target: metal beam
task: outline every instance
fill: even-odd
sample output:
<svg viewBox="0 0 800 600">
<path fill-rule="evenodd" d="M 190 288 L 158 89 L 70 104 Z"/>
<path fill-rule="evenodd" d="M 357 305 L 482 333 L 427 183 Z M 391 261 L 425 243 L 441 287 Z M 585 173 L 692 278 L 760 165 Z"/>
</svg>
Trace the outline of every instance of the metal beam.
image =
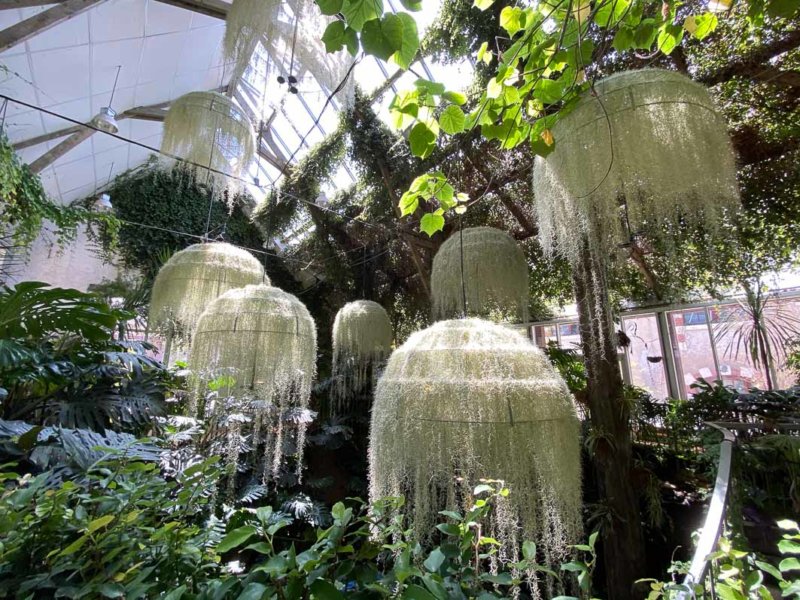
<svg viewBox="0 0 800 600">
<path fill-rule="evenodd" d="M 95 130 L 87 127 L 76 133 L 75 133 L 47 152 L 30 164 L 30 170 L 34 173 L 39 173 L 68 152 L 90 137 L 95 133 Z"/>
<path fill-rule="evenodd" d="M 230 4 L 221 0 L 158 0 L 158 1 L 215 18 L 225 20 L 230 9 Z"/>
<path fill-rule="evenodd" d="M 54 0 L 0 0 L 0 10 L 7 10 L 14 9 L 35 7 L 39 6 L 50 5 L 54 3 Z"/>
<path fill-rule="evenodd" d="M 32 16 L 0 32 L 0 52 L 5 51 L 26 40 L 31 38 L 40 33 L 72 18 L 105 0 L 66 0 L 51 8 Z"/>
</svg>

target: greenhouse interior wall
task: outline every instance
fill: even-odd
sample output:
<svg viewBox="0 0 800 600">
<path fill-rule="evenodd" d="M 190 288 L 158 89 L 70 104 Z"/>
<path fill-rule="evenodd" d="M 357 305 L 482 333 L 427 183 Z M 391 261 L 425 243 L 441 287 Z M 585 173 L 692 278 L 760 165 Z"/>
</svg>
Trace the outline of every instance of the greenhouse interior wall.
<svg viewBox="0 0 800 600">
<path fill-rule="evenodd" d="M 630 341 L 627 347 L 619 349 L 620 366 L 625 383 L 645 389 L 657 399 L 674 398 L 689 399 L 693 394 L 693 385 L 702 380 L 710 382 L 718 380 L 743 393 L 753 388 L 767 389 L 764 367 L 754 365 L 746 346 L 737 342 L 732 324 L 745 323 L 750 319 L 738 302 L 733 299 L 724 301 L 712 301 L 644 308 L 623 311 L 616 326 L 627 335 Z M 578 321 L 577 316 L 533 323 L 527 326 L 528 336 L 541 348 L 553 343 L 561 348 L 581 353 Z M 792 288 L 773 293 L 776 309 L 800 319 L 800 288 Z M 784 360 L 781 355 L 776 361 L 776 371 L 773 375 L 779 390 L 793 386 L 794 376 L 784 365 Z"/>
</svg>

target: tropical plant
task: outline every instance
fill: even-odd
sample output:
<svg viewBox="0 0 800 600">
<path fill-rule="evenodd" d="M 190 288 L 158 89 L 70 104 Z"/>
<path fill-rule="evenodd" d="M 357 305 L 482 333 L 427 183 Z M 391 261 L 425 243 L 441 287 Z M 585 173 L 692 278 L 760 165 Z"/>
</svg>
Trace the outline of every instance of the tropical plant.
<svg viewBox="0 0 800 600">
<path fill-rule="evenodd" d="M 768 390 L 774 390 L 777 384 L 777 367 L 783 364 L 787 356 L 787 351 L 792 343 L 800 334 L 800 316 L 795 315 L 781 299 L 767 293 L 766 287 L 759 281 L 743 281 L 742 286 L 745 292 L 745 300 L 737 300 L 736 308 L 720 311 L 720 325 L 714 335 L 718 345 L 723 346 L 723 352 L 725 356 L 737 359 L 744 353 L 754 367 L 763 369 Z"/>
<path fill-rule="evenodd" d="M 150 344 L 112 339 L 120 321 L 130 319 L 130 314 L 111 308 L 96 296 L 69 289 L 47 288 L 44 283 L 24 282 L 14 287 L 0 290 L 0 387 L 2 391 L 2 416 L 6 419 L 21 419 L 37 425 L 61 425 L 66 427 L 139 432 L 149 431 L 155 424 L 154 417 L 161 414 L 170 376 L 159 363 L 146 354 L 154 348 Z"/>
</svg>

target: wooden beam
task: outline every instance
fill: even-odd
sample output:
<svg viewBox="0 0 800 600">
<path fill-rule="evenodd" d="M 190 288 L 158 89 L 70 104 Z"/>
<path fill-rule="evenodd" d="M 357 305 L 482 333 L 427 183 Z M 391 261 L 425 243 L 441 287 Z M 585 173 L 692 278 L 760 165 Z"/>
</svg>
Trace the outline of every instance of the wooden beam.
<svg viewBox="0 0 800 600">
<path fill-rule="evenodd" d="M 215 18 L 225 20 L 230 8 L 230 4 L 221 0 L 158 0 L 158 1 Z"/>
<path fill-rule="evenodd" d="M 34 173 L 39 173 L 72 149 L 93 135 L 96 130 L 86 127 L 80 131 L 75 133 L 47 152 L 30 164 L 30 170 Z"/>
<path fill-rule="evenodd" d="M 41 6 L 55 4 L 54 0 L 0 0 L 0 10 L 7 10 L 23 8 L 28 8 Z"/>
<path fill-rule="evenodd" d="M 0 32 L 0 52 L 5 51 L 26 40 L 63 22 L 64 22 L 105 0 L 65 0 L 52 8 L 39 13 L 12 26 Z"/>
</svg>

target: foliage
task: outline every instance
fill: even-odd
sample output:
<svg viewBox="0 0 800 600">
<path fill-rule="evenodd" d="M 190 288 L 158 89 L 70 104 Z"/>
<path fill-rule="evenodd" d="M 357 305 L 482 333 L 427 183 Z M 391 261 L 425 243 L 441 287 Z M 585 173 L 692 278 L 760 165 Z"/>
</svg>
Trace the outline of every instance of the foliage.
<svg viewBox="0 0 800 600">
<path fill-rule="evenodd" d="M 163 403 L 169 377 L 162 365 L 145 354 L 153 348 L 145 343 L 114 340 L 113 335 L 120 321 L 130 319 L 130 314 L 111 308 L 95 296 L 73 290 L 46 287 L 43 283 L 25 282 L 13 288 L 3 288 L 0 294 L 0 382 L 2 386 L 2 416 L 7 419 L 22 419 L 42 425 L 58 425 L 98 430 L 147 431 L 153 426 L 153 418 L 163 411 Z"/>
<path fill-rule="evenodd" d="M 564 380 L 573 395 L 581 394 L 585 391 L 587 383 L 587 378 L 585 366 L 582 358 L 574 349 L 566 349 L 560 348 L 556 342 L 550 341 L 544 351 L 548 358 Z"/>
<path fill-rule="evenodd" d="M 264 240 L 245 214 L 245 207 L 253 201 L 247 196 L 237 196 L 231 209 L 220 202 L 210 202 L 209 192 L 202 178 L 190 169 L 179 165 L 166 169 L 154 158 L 141 166 L 116 177 L 106 191 L 111 195 L 114 214 L 121 221 L 117 251 L 125 267 L 140 270 L 147 280 L 152 280 L 163 263 L 163 254 L 169 255 L 198 241 L 193 236 L 202 236 L 208 230 L 210 239 L 221 238 L 238 245 L 254 248 L 260 248 Z M 109 236 L 104 228 L 96 232 L 107 251 L 111 249 Z"/>
<path fill-rule="evenodd" d="M 189 597 L 206 578 L 219 573 L 219 558 L 214 547 L 220 537 L 220 529 L 208 517 L 209 492 L 218 474 L 212 458 L 179 474 L 171 482 L 159 475 L 157 464 L 129 460 L 121 451 L 115 458 L 100 460 L 86 469 L 85 478 L 50 486 L 50 473 L 21 476 L 5 468 L 1 476 L 7 487 L 0 498 L 0 593 L 5 596 L 23 599 L 50 597 L 88 598 L 151 598 L 164 594 L 172 598 Z"/>
<path fill-rule="evenodd" d="M 103 225 L 108 233 L 110 246 L 114 243 L 119 225 L 117 221 L 109 215 L 79 206 L 63 206 L 55 203 L 47 198 L 40 179 L 28 166 L 21 163 L 4 132 L 0 137 L 0 197 L 2 201 L 2 209 L 0 213 L 0 231 L 12 231 L 12 239 L 15 244 L 24 246 L 32 242 L 39 233 L 44 222 L 54 223 L 57 236 L 62 243 L 74 240 L 79 224 Z"/>
</svg>

